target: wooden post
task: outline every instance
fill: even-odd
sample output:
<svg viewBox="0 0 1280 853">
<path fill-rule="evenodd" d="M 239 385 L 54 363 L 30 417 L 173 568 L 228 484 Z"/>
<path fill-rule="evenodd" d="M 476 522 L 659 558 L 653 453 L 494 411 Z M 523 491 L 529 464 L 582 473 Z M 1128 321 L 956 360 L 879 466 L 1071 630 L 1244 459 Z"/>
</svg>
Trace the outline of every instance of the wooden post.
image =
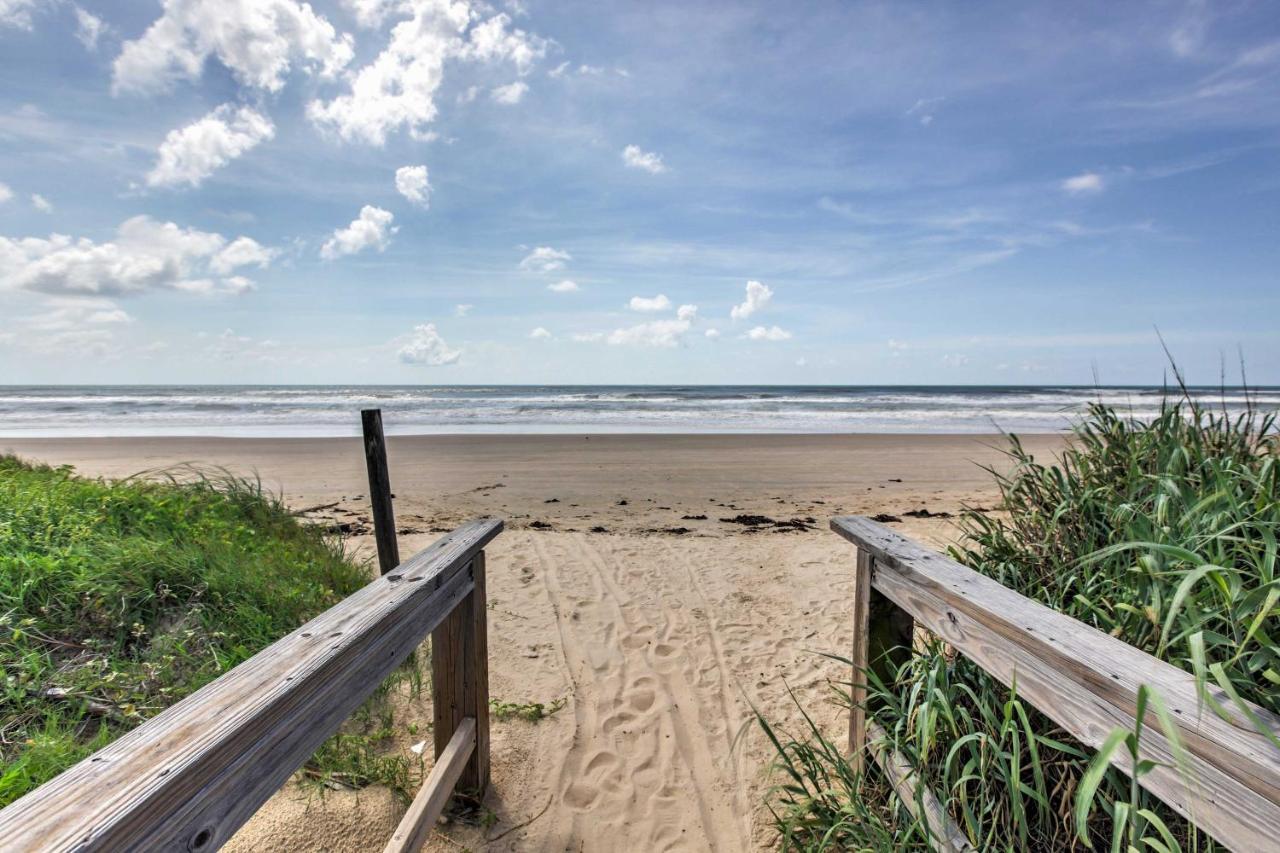
<svg viewBox="0 0 1280 853">
<path fill-rule="evenodd" d="M 381 574 L 385 575 L 400 564 L 391 494 L 384 435 L 380 409 L 370 409 L 361 411 L 364 443 L 375 537 Z"/>
<path fill-rule="evenodd" d="M 489 774 L 489 701 L 487 655 L 487 612 L 484 553 L 480 552 L 472 560 L 474 589 L 432 634 L 433 735 L 437 759 L 443 754 L 459 725 L 467 718 L 475 719 L 475 748 L 458 781 L 458 789 L 480 798 L 487 786 Z"/>
<path fill-rule="evenodd" d="M 884 683 L 892 680 L 893 673 L 911 654 L 914 631 L 914 618 L 874 588 L 875 559 L 872 553 L 864 548 L 858 548 L 854 581 L 854 596 L 851 705 L 849 732 L 850 765 L 858 772 L 864 768 L 868 726 L 867 717 L 867 670 L 873 671 Z"/>
</svg>

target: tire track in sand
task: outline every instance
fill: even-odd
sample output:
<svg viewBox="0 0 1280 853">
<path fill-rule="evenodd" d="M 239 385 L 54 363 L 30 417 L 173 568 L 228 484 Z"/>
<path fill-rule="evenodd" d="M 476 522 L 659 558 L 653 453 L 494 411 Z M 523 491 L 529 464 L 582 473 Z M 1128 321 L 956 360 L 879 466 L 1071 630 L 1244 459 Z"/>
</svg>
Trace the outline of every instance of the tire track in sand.
<svg viewBox="0 0 1280 853">
<path fill-rule="evenodd" d="M 561 654 L 574 691 L 574 733 L 565 753 L 548 758 L 558 763 L 547 850 L 742 850 L 748 836 L 734 807 L 740 785 L 734 763 L 723 743 L 726 672 L 707 680 L 707 668 L 721 669 L 718 656 L 684 615 L 682 601 L 695 600 L 699 592 L 690 588 L 687 574 L 666 563 L 665 570 L 638 571 L 648 560 L 627 561 L 626 555 L 658 544 L 628 539 L 615 553 L 603 554 L 582 536 L 534 536 L 534 548 L 556 620 Z"/>
</svg>

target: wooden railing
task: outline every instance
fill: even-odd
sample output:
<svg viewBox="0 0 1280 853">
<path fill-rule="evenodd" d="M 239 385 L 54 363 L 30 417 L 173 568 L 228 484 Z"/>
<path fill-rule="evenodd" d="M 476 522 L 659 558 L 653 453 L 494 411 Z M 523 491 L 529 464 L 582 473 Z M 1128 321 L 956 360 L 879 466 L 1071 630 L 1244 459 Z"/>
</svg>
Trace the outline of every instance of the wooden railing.
<svg viewBox="0 0 1280 853">
<path fill-rule="evenodd" d="M 1159 761 L 1138 783 L 1227 847 L 1241 851 L 1275 850 L 1280 841 L 1280 752 L 1273 739 L 1280 738 L 1280 717 L 1254 705 L 1245 705 L 1272 740 L 1215 686 L 1202 688 L 1227 711 L 1228 721 L 1208 707 L 1193 675 L 1020 594 L 869 519 L 851 516 L 832 519 L 832 529 L 858 546 L 854 591 L 853 706 L 850 719 L 850 750 L 859 763 L 867 746 L 896 787 L 915 783 L 910 765 L 889 748 L 883 732 L 865 718 L 865 671 L 891 649 L 910 650 L 915 625 L 928 629 L 1006 685 L 1015 685 L 1019 695 L 1084 744 L 1096 749 L 1116 727 L 1134 728 L 1139 687 L 1145 685 L 1160 696 L 1174 722 L 1181 749 L 1176 751 L 1161 723 L 1149 712 L 1140 742 L 1141 758 Z M 931 829 L 937 849 L 971 849 L 963 833 L 950 822 L 934 791 L 900 797 Z M 1128 750 L 1116 750 L 1111 763 L 1130 774 Z"/>
<path fill-rule="evenodd" d="M 488 782 L 489 739 L 484 547 L 502 530 L 502 521 L 487 519 L 465 524 L 271 646 L 1 811 L 0 848 L 7 850 L 214 850 L 224 844 L 431 632 L 436 765 L 387 847 L 388 851 L 414 850 L 420 845 L 456 786 L 480 794 Z"/>
</svg>

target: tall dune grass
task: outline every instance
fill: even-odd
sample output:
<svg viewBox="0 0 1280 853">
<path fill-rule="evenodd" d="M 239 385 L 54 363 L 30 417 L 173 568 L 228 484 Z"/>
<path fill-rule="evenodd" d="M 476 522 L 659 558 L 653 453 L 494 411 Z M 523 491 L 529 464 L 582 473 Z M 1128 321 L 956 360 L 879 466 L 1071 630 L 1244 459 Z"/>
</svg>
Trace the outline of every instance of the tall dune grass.
<svg viewBox="0 0 1280 853">
<path fill-rule="evenodd" d="M 254 481 L 190 471 L 111 482 L 76 477 L 67 469 L 30 465 L 0 455 L 0 659 L 4 680 L 0 703 L 0 808 L 221 674 L 368 582 L 367 568 L 347 558 L 339 541 L 300 521 Z M 320 754 L 334 764 L 351 763 L 344 742 Z"/>
<path fill-rule="evenodd" d="M 1280 580 L 1277 576 L 1277 538 L 1280 533 L 1280 455 L 1274 415 L 1249 412 L 1233 418 L 1185 401 L 1168 401 L 1154 420 L 1138 423 L 1103 405 L 1094 405 L 1075 429 L 1070 448 L 1046 464 L 1009 438 L 1010 473 L 991 472 L 1003 498 L 998 516 L 968 509 L 961 518 L 962 539 L 951 555 L 979 572 L 1188 671 L 1270 711 L 1280 712 Z M 869 709 L 979 850 L 1215 850 L 1218 846 L 1073 738 L 974 664 L 932 641 L 883 680 L 870 673 Z M 761 720 L 776 745 L 783 776 L 771 804 L 783 846 L 792 849 L 926 849 L 924 829 L 909 818 L 873 769 L 861 779 L 806 715 L 806 730 L 788 738 Z M 1103 750 L 1132 748 L 1141 732 L 1117 732 Z M 847 703 L 847 685 L 837 688 L 837 699 Z"/>
</svg>

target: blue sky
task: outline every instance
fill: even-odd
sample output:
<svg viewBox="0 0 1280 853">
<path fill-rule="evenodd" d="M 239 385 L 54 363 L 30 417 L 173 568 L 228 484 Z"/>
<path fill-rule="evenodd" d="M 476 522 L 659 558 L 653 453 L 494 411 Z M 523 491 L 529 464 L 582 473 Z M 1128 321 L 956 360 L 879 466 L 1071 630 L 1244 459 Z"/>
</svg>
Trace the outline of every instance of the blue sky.
<svg viewBox="0 0 1280 853">
<path fill-rule="evenodd" d="M 1269 2 L 1044 3 L 643 3 L 384 0 L 302 3 L 291 0 L 0 0 L 0 382 L 1071 383 L 1159 383 L 1165 369 L 1156 326 L 1194 381 L 1213 383 L 1242 349 L 1253 383 L 1280 383 L 1280 16 Z"/>
</svg>

